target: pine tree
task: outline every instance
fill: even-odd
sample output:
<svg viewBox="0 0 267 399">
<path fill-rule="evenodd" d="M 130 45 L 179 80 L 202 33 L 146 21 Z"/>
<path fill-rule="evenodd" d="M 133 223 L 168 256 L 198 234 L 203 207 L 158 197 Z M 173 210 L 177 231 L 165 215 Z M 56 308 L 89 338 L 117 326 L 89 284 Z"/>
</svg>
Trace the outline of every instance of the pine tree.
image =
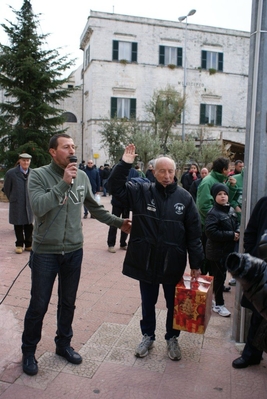
<svg viewBox="0 0 267 399">
<path fill-rule="evenodd" d="M 48 152 L 48 143 L 51 136 L 56 133 L 62 132 L 62 124 L 65 120 L 63 116 L 63 112 L 59 107 L 60 101 L 70 95 L 73 89 L 67 87 L 67 78 L 63 78 L 62 74 L 73 65 L 75 60 L 68 60 L 68 55 L 60 57 L 58 50 L 43 50 L 47 34 L 38 34 L 39 15 L 34 15 L 30 0 L 24 0 L 21 10 L 17 11 L 10 7 L 17 17 L 17 23 L 1 24 L 9 39 L 9 45 L 0 44 L 0 86 L 4 93 L 5 99 L 0 105 L 0 159 L 7 167 L 14 166 L 19 153 L 26 152 L 32 155 L 32 167 L 38 166 L 48 163 L 50 159 Z"/>
</svg>

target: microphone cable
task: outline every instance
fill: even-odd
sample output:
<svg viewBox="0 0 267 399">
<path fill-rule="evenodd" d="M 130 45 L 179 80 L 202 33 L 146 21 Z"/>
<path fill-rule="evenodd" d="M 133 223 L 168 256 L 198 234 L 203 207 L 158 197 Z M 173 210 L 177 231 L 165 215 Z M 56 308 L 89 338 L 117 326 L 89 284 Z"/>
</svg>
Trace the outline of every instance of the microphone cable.
<svg viewBox="0 0 267 399">
<path fill-rule="evenodd" d="M 39 247 L 43 242 L 51 227 L 55 221 L 68 198 L 72 187 L 72 184 L 71 184 L 68 190 L 63 202 L 58 211 L 52 220 L 50 224 L 44 234 L 41 240 L 36 249 L 37 251 Z M 31 259 L 31 256 L 35 254 L 31 253 L 28 261 L 19 272 L 8 289 L 3 298 L 1 299 L 0 304 L 1 305 L 4 301 L 8 295 L 10 291 L 14 285 L 18 278 L 24 270 L 29 264 Z M 42 223 L 38 226 L 40 227 L 42 224 Z"/>
</svg>

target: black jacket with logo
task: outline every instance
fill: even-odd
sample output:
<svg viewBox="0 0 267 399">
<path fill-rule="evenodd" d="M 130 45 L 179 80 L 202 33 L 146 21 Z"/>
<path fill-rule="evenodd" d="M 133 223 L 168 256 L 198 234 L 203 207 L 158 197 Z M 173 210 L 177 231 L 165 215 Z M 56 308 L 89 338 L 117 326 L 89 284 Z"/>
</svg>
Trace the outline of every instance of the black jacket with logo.
<svg viewBox="0 0 267 399">
<path fill-rule="evenodd" d="M 112 194 L 120 201 L 131 210 L 133 215 L 132 226 L 128 247 L 123 266 L 123 274 L 138 280 L 153 283 L 159 283 L 176 284 L 183 275 L 186 265 L 188 254 L 191 269 L 199 269 L 204 257 L 201 239 L 201 225 L 198 212 L 191 195 L 175 182 L 165 188 L 157 182 L 153 183 L 149 182 L 131 181 L 127 182 L 127 178 L 131 165 L 121 160 L 114 168 L 109 178 L 112 189 Z"/>
<path fill-rule="evenodd" d="M 239 231 L 240 226 L 238 221 L 238 217 L 236 213 L 233 208 L 229 205 L 221 205 L 215 202 L 213 207 L 207 214 L 205 222 L 205 232 L 207 237 L 206 250 L 206 255 L 207 259 L 214 261 L 225 260 L 229 253 L 233 252 L 235 248 L 236 242 L 234 239 L 234 233 Z"/>
</svg>

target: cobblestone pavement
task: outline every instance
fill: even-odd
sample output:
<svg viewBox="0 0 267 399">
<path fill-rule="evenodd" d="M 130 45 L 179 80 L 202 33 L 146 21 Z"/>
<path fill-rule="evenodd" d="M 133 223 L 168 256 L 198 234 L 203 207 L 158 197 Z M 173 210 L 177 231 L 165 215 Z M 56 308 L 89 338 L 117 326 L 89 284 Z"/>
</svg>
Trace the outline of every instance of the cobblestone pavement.
<svg viewBox="0 0 267 399">
<path fill-rule="evenodd" d="M 82 220 L 85 239 L 84 246 L 84 258 L 73 326 L 74 334 L 72 345 L 83 357 L 83 363 L 79 366 L 68 364 L 65 359 L 55 355 L 54 338 L 56 327 L 55 321 L 57 298 L 57 283 L 55 285 L 49 308 L 44 321 L 42 339 L 36 352 L 39 368 L 38 376 L 30 377 L 22 372 L 20 347 L 24 316 L 29 302 L 30 284 L 30 270 L 27 265 L 29 254 L 25 252 L 20 255 L 14 253 L 14 237 L 13 226 L 8 224 L 8 203 L 0 202 L 1 240 L 0 281 L 0 300 L 2 300 L 12 284 L 14 284 L 0 307 L 0 399 L 64 399 L 160 399 L 164 398 L 187 399 L 203 398 L 208 399 L 259 399 L 267 396 L 267 368 L 266 353 L 260 366 L 253 366 L 243 370 L 236 370 L 231 367 L 232 360 L 239 356 L 242 345 L 236 345 L 231 338 L 231 332 L 233 317 L 225 318 L 213 313 L 208 327 L 204 335 L 182 332 L 179 341 L 182 351 L 182 361 L 174 362 L 168 358 L 164 338 L 166 312 L 164 298 L 161 291 L 157 307 L 157 321 L 156 342 L 146 358 L 139 359 L 134 356 L 134 351 L 141 338 L 139 323 L 141 313 L 138 282 L 122 275 L 121 270 L 125 252 L 119 249 L 119 237 L 117 237 L 116 253 L 112 254 L 107 251 L 107 239 L 108 227 L 93 219 Z M 226 307 L 233 311 L 235 295 L 234 286 L 230 293 L 225 293 Z M 110 210 L 110 197 L 102 197 L 102 203 Z"/>
</svg>

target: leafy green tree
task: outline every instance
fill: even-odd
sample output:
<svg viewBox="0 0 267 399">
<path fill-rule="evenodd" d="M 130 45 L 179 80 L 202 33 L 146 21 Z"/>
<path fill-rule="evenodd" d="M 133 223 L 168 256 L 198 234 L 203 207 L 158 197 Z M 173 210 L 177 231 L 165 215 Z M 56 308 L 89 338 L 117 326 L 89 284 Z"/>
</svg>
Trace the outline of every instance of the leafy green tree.
<svg viewBox="0 0 267 399">
<path fill-rule="evenodd" d="M 168 86 L 164 89 L 154 91 L 153 95 L 150 101 L 146 106 L 146 111 L 148 112 L 154 134 L 160 140 L 163 152 L 166 153 L 169 151 L 169 140 L 172 133 L 172 128 L 176 126 L 181 120 L 181 114 L 183 110 L 184 106 L 184 100 L 178 92 L 172 86 Z"/>
<path fill-rule="evenodd" d="M 135 144 L 138 155 L 138 159 L 143 162 L 145 169 L 147 168 L 149 161 L 153 159 L 159 155 L 162 151 L 161 144 L 160 140 L 152 135 L 151 130 L 143 128 L 144 129 L 135 129 L 131 137 L 129 142 L 133 142 Z"/>
<path fill-rule="evenodd" d="M 179 175 L 182 173 L 185 166 L 191 159 L 195 160 L 197 152 L 195 141 L 195 139 L 190 135 L 186 135 L 185 140 L 183 141 L 181 136 L 177 136 L 173 138 L 171 143 L 169 147 L 170 147 L 170 151 L 169 155 L 175 160 L 177 167 L 179 171 Z"/>
<path fill-rule="evenodd" d="M 182 142 L 182 137 L 177 135 L 173 130 L 180 121 L 184 103 L 179 94 L 174 88 L 169 86 L 165 89 L 155 91 L 150 101 L 146 106 L 146 110 L 148 114 L 148 119 L 142 123 L 138 121 L 116 118 L 104 123 L 100 132 L 102 136 L 102 146 L 108 153 L 109 158 L 112 162 L 116 163 L 120 158 L 126 145 L 131 142 L 135 143 L 138 156 L 138 160 L 143 162 L 146 169 L 149 161 L 158 156 L 159 154 L 172 156 L 175 161 L 180 172 L 182 172 L 185 166 L 189 163 L 193 161 L 197 162 L 201 167 L 206 166 L 223 153 L 222 144 L 218 141 L 212 141 L 207 139 L 207 133 L 203 139 L 202 131 L 187 135 Z"/>
<path fill-rule="evenodd" d="M 216 158 L 223 156 L 224 156 L 224 152 L 222 148 L 222 146 L 220 142 L 216 140 L 217 141 L 207 141 L 200 146 L 199 149 L 198 153 L 197 162 L 203 167 L 208 165 L 213 162 Z M 228 156 L 227 153 L 226 156 Z"/>
<path fill-rule="evenodd" d="M 115 117 L 109 121 L 102 124 L 100 132 L 99 132 L 102 137 L 101 141 L 102 145 L 101 147 L 107 152 L 109 161 L 113 164 L 117 163 L 121 157 L 124 151 L 125 146 L 129 143 L 129 138 L 131 135 L 130 130 L 131 132 L 131 122 L 126 119 L 122 119 Z"/>
<path fill-rule="evenodd" d="M 38 15 L 33 14 L 30 0 L 24 0 L 22 7 L 18 12 L 10 7 L 17 17 L 16 23 L 1 24 L 9 39 L 9 45 L 0 44 L 0 86 L 3 90 L 6 100 L 0 104 L 0 161 L 9 167 L 14 165 L 18 158 L 18 153 L 27 152 L 32 155 L 32 167 L 39 166 L 50 160 L 47 150 L 49 140 L 52 135 L 63 131 L 61 126 L 64 121 L 63 112 L 59 107 L 60 101 L 70 95 L 73 89 L 67 87 L 66 83 L 68 79 L 62 77 L 63 72 L 72 66 L 75 60 L 67 60 L 68 56 L 59 57 L 58 50 L 43 50 L 42 46 L 45 42 L 47 35 L 38 35 L 37 28 L 39 22 Z"/>
</svg>

